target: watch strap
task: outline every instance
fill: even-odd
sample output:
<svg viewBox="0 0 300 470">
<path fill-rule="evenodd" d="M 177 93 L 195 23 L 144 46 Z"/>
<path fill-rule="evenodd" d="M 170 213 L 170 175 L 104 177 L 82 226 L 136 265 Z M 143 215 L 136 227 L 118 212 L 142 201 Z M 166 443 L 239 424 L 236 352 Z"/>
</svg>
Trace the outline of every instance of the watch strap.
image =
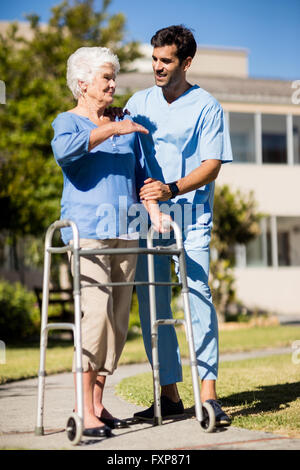
<svg viewBox="0 0 300 470">
<path fill-rule="evenodd" d="M 179 189 L 177 185 L 177 184 L 176 180 L 175 182 L 168 183 L 169 188 L 172 194 L 171 197 L 171 199 L 176 197 L 178 195 L 179 191 Z"/>
</svg>

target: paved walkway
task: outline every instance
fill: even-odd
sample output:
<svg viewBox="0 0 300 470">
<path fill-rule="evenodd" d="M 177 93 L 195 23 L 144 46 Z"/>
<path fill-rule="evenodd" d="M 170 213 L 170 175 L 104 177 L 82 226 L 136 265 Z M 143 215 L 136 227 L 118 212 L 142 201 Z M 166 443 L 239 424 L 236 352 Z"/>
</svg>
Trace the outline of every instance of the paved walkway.
<svg viewBox="0 0 300 470">
<path fill-rule="evenodd" d="M 83 437 L 81 444 L 75 447 L 71 445 L 64 430 L 66 422 L 72 410 L 74 394 L 73 385 L 73 378 L 71 373 L 66 373 L 46 377 L 46 384 L 44 420 L 45 436 L 34 436 L 34 430 L 36 417 L 37 395 L 37 379 L 14 382 L 0 386 L 0 449 L 44 449 L 101 450 L 109 451 L 134 450 L 164 451 L 169 450 L 194 450 L 239 449 L 252 450 L 256 449 L 281 450 L 300 450 L 300 439 L 293 439 L 271 433 L 252 431 L 231 426 L 231 427 L 209 434 L 202 431 L 196 419 L 188 417 L 181 420 L 164 422 L 162 426 L 154 427 L 150 424 L 133 424 L 127 429 L 113 431 L 114 437 L 107 439 L 92 439 Z M 139 365 L 120 366 L 114 375 L 108 378 L 104 397 L 105 405 L 118 417 L 130 420 L 134 412 L 139 411 L 140 407 L 128 403 L 116 396 L 114 392 L 115 385 L 125 377 L 134 375 L 150 370 L 148 363 Z M 273 354 L 292 351 L 288 350 L 275 350 L 221 356 L 221 360 L 241 359 L 260 355 Z"/>
</svg>

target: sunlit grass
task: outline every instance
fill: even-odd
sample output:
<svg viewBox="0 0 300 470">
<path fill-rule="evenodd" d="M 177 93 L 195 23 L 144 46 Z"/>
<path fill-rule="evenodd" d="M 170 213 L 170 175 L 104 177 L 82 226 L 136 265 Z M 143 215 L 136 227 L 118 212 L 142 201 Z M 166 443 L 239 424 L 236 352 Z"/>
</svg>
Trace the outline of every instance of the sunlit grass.
<svg viewBox="0 0 300 470">
<path fill-rule="evenodd" d="M 300 364 L 293 364 L 292 355 L 283 355 L 247 360 L 221 363 L 218 384 L 218 395 L 223 405 L 224 410 L 232 416 L 234 426 L 250 429 L 268 431 L 296 437 L 300 437 Z M 147 373 L 125 379 L 117 386 L 117 393 L 125 399 L 135 404 L 147 407 L 153 402 L 153 386 L 151 373 Z M 192 382 L 189 366 L 184 366 L 184 381 L 177 385 L 186 409 L 193 407 L 194 401 Z"/>
<path fill-rule="evenodd" d="M 220 350 L 221 354 L 227 352 L 235 352 L 256 349 L 290 346 L 295 341 L 300 339 L 300 326 L 284 326 L 276 325 L 272 326 L 241 328 L 220 331 Z M 28 343 L 20 345 L 6 345 L 6 364 L 0 364 L 0 383 L 4 383 L 8 381 L 22 379 L 36 376 L 39 368 L 39 342 L 32 344 Z M 71 370 L 73 354 L 73 347 L 72 342 L 51 339 L 47 349 L 46 360 L 46 369 L 48 374 L 57 373 Z M 121 357 L 120 364 L 125 364 L 146 362 L 147 360 L 141 335 L 137 334 L 130 334 Z M 188 357 L 188 349 L 184 331 L 182 328 L 178 330 L 178 339 L 180 346 L 182 357 Z"/>
</svg>

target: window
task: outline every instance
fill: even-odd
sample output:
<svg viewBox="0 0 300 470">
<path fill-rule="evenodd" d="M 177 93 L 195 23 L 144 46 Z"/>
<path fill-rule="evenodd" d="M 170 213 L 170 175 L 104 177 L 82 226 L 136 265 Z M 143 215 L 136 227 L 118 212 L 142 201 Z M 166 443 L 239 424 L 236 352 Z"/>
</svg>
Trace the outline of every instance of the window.
<svg viewBox="0 0 300 470">
<path fill-rule="evenodd" d="M 294 159 L 294 163 L 296 164 L 300 164 L 300 116 L 293 116 L 293 141 Z"/>
<path fill-rule="evenodd" d="M 230 113 L 230 132 L 233 155 L 234 161 L 239 163 L 242 162 L 255 163 L 255 146 L 254 115 L 246 113 Z"/>
<path fill-rule="evenodd" d="M 233 153 L 233 161 L 237 163 L 292 164 L 300 164 L 300 116 L 296 115 L 281 115 L 261 114 L 241 113 L 229 112 L 229 120 L 230 134 Z"/>
<path fill-rule="evenodd" d="M 287 163 L 287 142 L 286 119 L 286 115 L 268 115 L 264 114 L 266 115 L 262 115 L 262 157 L 263 163 L 271 163 L 275 164 L 280 163 Z"/>
<path fill-rule="evenodd" d="M 277 217 L 273 216 L 265 218 L 261 222 L 261 232 L 259 236 L 245 246 L 238 245 L 235 250 L 237 267 L 247 267 L 271 266 L 275 267 L 280 266 L 300 266 L 300 217 Z"/>
<path fill-rule="evenodd" d="M 271 253 L 270 249 L 271 245 L 270 240 L 271 240 L 270 233 L 271 232 L 270 225 L 270 218 L 264 218 L 260 224 L 261 228 L 261 232 L 258 237 L 257 237 L 246 245 L 246 266 L 271 266 L 272 262 L 271 259 Z"/>
<path fill-rule="evenodd" d="M 278 257 L 278 266 L 300 266 L 300 217 L 277 217 L 277 223 Z"/>
</svg>

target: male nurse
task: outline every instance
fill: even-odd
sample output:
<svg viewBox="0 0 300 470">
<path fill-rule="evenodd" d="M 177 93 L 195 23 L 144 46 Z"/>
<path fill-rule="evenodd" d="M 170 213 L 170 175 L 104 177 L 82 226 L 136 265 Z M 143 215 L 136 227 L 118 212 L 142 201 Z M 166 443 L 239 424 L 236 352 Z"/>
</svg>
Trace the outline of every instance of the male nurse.
<svg viewBox="0 0 300 470">
<path fill-rule="evenodd" d="M 223 110 L 215 98 L 197 85 L 191 85 L 185 78 L 197 48 L 193 34 L 185 27 L 179 25 L 160 29 L 151 39 L 153 50 L 152 62 L 155 81 L 155 86 L 136 93 L 131 97 L 126 106 L 134 120 L 149 129 L 149 134 L 141 137 L 149 177 L 140 191 L 140 199 L 160 201 L 161 207 L 168 208 L 174 219 L 181 227 L 186 257 L 190 304 L 198 370 L 201 381 L 201 402 L 207 401 L 214 407 L 217 426 L 229 426 L 231 421 L 217 400 L 216 383 L 218 372 L 218 323 L 208 284 L 209 268 L 209 246 L 211 237 L 214 184 L 223 163 L 232 161 L 231 145 Z M 161 389 L 161 411 L 163 419 L 177 417 L 185 413 L 176 384 L 183 380 L 176 333 L 173 326 L 160 326 L 158 340 Z M 149 361 L 152 361 L 148 286 L 137 286 L 140 317 L 145 347 Z M 158 286 L 156 290 L 157 312 L 159 318 L 172 318 L 170 287 Z M 170 257 L 158 255 L 155 260 L 155 274 L 157 282 L 170 280 Z M 136 281 L 145 281 L 147 277 L 147 256 L 139 256 L 136 277 Z M 137 420 L 149 421 L 154 417 L 154 405 L 147 409 L 134 415 Z M 173 238 L 161 239 L 156 242 L 166 246 L 175 243 Z"/>
</svg>

